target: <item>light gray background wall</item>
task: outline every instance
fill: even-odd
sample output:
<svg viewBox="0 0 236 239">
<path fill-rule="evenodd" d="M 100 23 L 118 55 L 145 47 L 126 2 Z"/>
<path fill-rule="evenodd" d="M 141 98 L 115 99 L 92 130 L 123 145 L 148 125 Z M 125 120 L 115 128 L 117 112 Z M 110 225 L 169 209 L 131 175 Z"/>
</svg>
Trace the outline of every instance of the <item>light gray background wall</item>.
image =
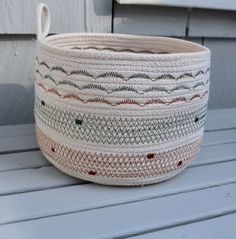
<svg viewBox="0 0 236 239">
<path fill-rule="evenodd" d="M 161 7 L 155 6 L 121 5 L 111 0 L 43 0 L 49 5 L 52 20 L 51 33 L 87 31 L 88 32 L 110 32 L 149 35 L 158 35 L 185 38 L 199 43 L 209 47 L 212 51 L 211 87 L 209 108 L 236 107 L 236 81 L 235 77 L 236 73 L 236 12 L 230 11 L 195 9 L 191 10 L 183 8 Z M 34 93 L 34 65 L 36 44 L 35 39 L 35 10 L 40 0 L 0 0 L 0 113 L 0 125 L 7 125 L 14 124 L 29 123 L 34 121 L 33 113 Z"/>
</svg>

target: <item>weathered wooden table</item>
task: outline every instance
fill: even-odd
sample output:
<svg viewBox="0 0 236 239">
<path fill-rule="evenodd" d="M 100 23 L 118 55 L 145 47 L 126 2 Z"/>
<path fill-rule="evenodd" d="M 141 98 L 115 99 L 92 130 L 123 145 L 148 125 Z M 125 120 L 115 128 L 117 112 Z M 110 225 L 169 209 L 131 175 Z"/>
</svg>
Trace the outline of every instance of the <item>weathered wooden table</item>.
<svg viewBox="0 0 236 239">
<path fill-rule="evenodd" d="M 203 147 L 197 159 L 182 173 L 176 177 L 163 183 L 141 187 L 113 187 L 97 185 L 70 177 L 60 172 L 46 161 L 38 149 L 35 138 L 34 125 L 24 125 L 0 127 L 0 239 L 24 239 L 99 238 L 147 238 L 176 239 L 180 238 L 229 239 L 236 239 L 236 109 L 226 109 L 209 111 Z"/>
</svg>

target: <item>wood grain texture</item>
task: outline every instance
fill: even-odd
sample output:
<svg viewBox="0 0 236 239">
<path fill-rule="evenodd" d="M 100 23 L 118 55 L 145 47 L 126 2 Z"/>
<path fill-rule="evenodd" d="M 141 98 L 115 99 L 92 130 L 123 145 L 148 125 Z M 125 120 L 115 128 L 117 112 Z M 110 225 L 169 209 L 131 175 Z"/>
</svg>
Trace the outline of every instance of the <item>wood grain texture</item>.
<svg viewBox="0 0 236 239">
<path fill-rule="evenodd" d="M 235 11 L 217 11 L 202 9 L 193 9 L 190 13 L 189 32 L 189 36 L 192 37 L 214 37 L 235 38 L 236 36 L 236 30 L 235 26 L 236 20 L 236 15 Z"/>
<path fill-rule="evenodd" d="M 90 0 L 69 0 L 71 1 L 63 0 L 45 0 L 44 2 L 48 4 L 51 14 L 52 25 L 50 32 L 52 33 L 89 31 L 87 32 L 111 32 L 111 22 L 112 0 L 102 0 L 98 1 Z M 33 1 L 29 0 L 20 0 L 16 1 L 10 0 L 1 0 L 0 16 L 2 15 L 0 23 L 0 33 L 15 34 L 35 34 L 35 13 L 37 5 L 42 1 L 38 0 Z"/>
<path fill-rule="evenodd" d="M 236 69 L 235 65 L 236 53 L 236 39 L 212 39 L 206 38 L 204 41 L 204 45 L 209 48 L 210 48 L 211 52 L 211 79 L 209 104 L 209 108 L 217 108 L 236 107 L 236 96 L 235 92 L 236 86 Z"/>
<path fill-rule="evenodd" d="M 187 15 L 185 9 L 171 8 L 152 6 L 125 5 L 115 4 L 114 13 L 114 32 L 116 33 L 137 34 L 142 35 L 179 36 L 185 36 L 186 24 Z"/>
</svg>

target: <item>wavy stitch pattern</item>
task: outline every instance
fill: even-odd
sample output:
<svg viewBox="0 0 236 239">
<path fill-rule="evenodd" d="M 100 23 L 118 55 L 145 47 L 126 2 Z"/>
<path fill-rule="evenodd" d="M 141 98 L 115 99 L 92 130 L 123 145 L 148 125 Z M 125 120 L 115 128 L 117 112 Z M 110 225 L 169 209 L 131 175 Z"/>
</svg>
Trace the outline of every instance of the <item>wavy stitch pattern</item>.
<svg viewBox="0 0 236 239">
<path fill-rule="evenodd" d="M 107 78 L 111 77 L 116 78 L 123 79 L 121 80 L 127 81 L 131 79 L 142 78 L 153 81 L 154 82 L 158 80 L 173 80 L 177 81 L 184 78 L 191 78 L 195 79 L 197 76 L 201 75 L 205 75 L 209 72 L 209 68 L 208 67 L 205 71 L 201 70 L 200 70 L 194 74 L 186 72 L 187 73 L 183 73 L 178 76 L 177 77 L 172 74 L 161 74 L 160 76 L 153 78 L 151 78 L 148 74 L 142 73 L 133 74 L 127 77 L 126 77 L 119 73 L 111 71 L 112 72 L 107 72 L 96 75 L 94 75 L 85 70 L 74 70 L 70 72 L 67 72 L 63 67 L 59 66 L 55 66 L 51 67 L 44 61 L 40 62 L 37 57 L 36 60 L 39 65 L 45 66 L 50 72 L 56 71 L 59 71 L 63 73 L 67 76 L 76 75 L 81 75 L 89 77 L 94 79 Z M 39 72 L 38 68 L 35 72 Z"/>
<path fill-rule="evenodd" d="M 79 101 L 85 104 L 90 103 L 103 103 L 107 105 L 113 106 L 113 107 L 121 105 L 137 105 L 141 107 L 143 107 L 147 105 L 158 104 L 170 105 L 174 103 L 180 102 L 184 102 L 188 103 L 197 98 L 201 99 L 208 94 L 208 91 L 206 91 L 202 94 L 196 94 L 190 97 L 191 98 L 183 97 L 177 97 L 169 101 L 165 101 L 159 98 L 157 99 L 150 99 L 143 103 L 140 103 L 136 100 L 132 99 L 128 99 L 120 100 L 116 102 L 112 102 L 102 97 L 97 97 L 89 99 L 84 99 L 78 95 L 73 93 L 63 95 L 56 90 L 58 89 L 52 88 L 47 89 L 42 83 L 37 83 L 38 86 L 42 88 L 45 92 L 49 92 L 59 96 L 60 98 L 67 99 L 74 99 Z"/>
<path fill-rule="evenodd" d="M 56 86 L 63 85 L 67 85 L 79 90 L 90 89 L 102 91 L 108 93 L 106 94 L 111 94 L 117 92 L 133 92 L 140 95 L 151 92 L 164 92 L 170 94 L 176 91 L 183 90 L 185 90 L 192 91 L 201 86 L 206 86 L 209 82 L 209 78 L 205 83 L 203 82 L 199 82 L 194 85 L 191 87 L 184 85 L 179 85 L 170 89 L 164 88 L 166 87 L 152 86 L 147 88 L 143 90 L 137 90 L 135 87 L 131 86 L 121 86 L 109 89 L 106 88 L 101 85 L 92 83 L 81 86 L 70 80 L 64 80 L 57 82 L 55 80 L 51 75 L 47 75 L 43 76 L 37 69 L 36 73 L 40 75 L 43 80 L 48 80 L 55 84 Z"/>
<path fill-rule="evenodd" d="M 168 54 L 168 52 L 155 52 L 147 50 L 142 50 L 136 51 L 131 49 L 125 48 L 127 49 L 117 49 L 108 47 L 100 48 L 91 46 L 87 47 L 79 47 L 75 46 L 77 47 L 71 47 L 71 49 L 76 50 L 95 50 L 102 51 L 106 50 L 116 52 L 123 52 L 138 53 L 142 53 L 146 54 L 144 53 L 153 54 Z"/>
</svg>

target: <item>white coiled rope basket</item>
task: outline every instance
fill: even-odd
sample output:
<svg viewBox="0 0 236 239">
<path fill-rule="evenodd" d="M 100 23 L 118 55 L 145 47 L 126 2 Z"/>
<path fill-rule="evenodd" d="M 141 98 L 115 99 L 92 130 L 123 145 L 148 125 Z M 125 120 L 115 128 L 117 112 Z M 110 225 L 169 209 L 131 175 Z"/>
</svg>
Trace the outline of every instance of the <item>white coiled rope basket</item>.
<svg viewBox="0 0 236 239">
<path fill-rule="evenodd" d="M 205 47 L 188 41 L 161 37 L 151 37 L 111 34 L 79 33 L 63 34 L 48 36 L 50 24 L 50 17 L 48 7 L 44 4 L 40 4 L 37 10 L 37 32 L 38 46 L 36 62 L 35 99 L 35 112 L 37 139 L 40 148 L 47 159 L 58 168 L 68 174 L 83 179 L 103 184 L 118 185 L 143 185 L 162 181 L 172 177 L 182 171 L 196 156 L 201 145 L 205 123 L 209 90 L 210 51 Z M 45 26 L 42 32 L 41 19 L 43 14 L 45 18 Z"/>
</svg>

